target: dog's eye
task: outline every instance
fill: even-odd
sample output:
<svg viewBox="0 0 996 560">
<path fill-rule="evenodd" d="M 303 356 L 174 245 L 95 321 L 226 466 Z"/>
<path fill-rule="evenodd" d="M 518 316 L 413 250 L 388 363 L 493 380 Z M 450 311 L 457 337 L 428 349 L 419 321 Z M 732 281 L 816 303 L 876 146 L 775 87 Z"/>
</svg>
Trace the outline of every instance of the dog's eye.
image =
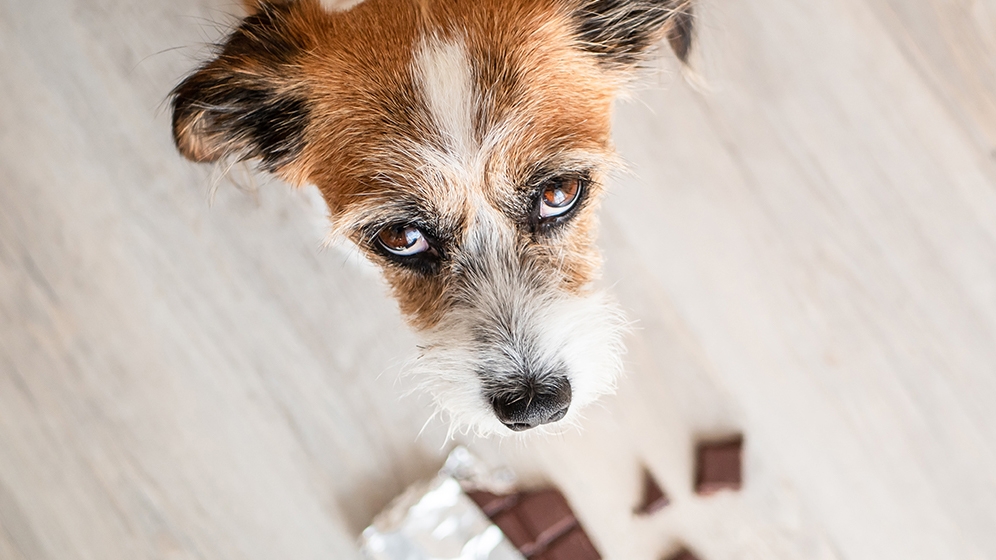
<svg viewBox="0 0 996 560">
<path fill-rule="evenodd" d="M 540 221 L 556 218 L 562 216 L 571 210 L 579 199 L 579 195 L 581 191 L 581 179 L 577 177 L 561 177 L 549 181 L 543 187 L 539 201 L 539 217 Z"/>
<path fill-rule="evenodd" d="M 402 256 L 411 256 L 428 251 L 431 247 L 424 234 L 416 227 L 408 225 L 395 225 L 384 228 L 378 235 L 378 241 L 386 250 L 395 255 Z"/>
</svg>

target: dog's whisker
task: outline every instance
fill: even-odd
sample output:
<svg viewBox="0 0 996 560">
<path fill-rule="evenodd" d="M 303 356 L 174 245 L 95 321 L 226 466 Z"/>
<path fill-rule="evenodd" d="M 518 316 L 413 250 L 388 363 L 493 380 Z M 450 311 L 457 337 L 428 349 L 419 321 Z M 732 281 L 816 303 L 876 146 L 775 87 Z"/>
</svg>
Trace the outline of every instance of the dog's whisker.
<svg viewBox="0 0 996 560">
<path fill-rule="evenodd" d="M 425 421 L 420 429 L 417 434 L 415 439 L 419 440 L 428 426 L 437 415 L 439 410 L 434 410 Z"/>
</svg>

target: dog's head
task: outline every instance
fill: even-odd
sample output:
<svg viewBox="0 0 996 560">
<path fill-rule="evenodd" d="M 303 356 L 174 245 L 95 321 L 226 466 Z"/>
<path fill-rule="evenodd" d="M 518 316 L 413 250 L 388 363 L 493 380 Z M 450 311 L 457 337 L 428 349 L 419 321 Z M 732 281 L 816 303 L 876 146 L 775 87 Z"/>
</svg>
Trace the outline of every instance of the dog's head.
<svg viewBox="0 0 996 560">
<path fill-rule="evenodd" d="M 218 56 L 186 79 L 173 93 L 173 133 L 184 156 L 203 163 L 224 158 L 252 159 L 293 184 L 317 184 L 328 204 L 334 229 L 354 242 L 383 269 L 404 314 L 425 341 L 413 371 L 456 425 L 472 427 L 481 433 L 518 431 L 571 418 L 584 405 L 613 389 L 619 369 L 621 316 L 607 298 L 590 288 L 600 263 L 594 243 L 597 207 L 605 174 L 614 159 L 610 138 L 611 103 L 646 53 L 665 37 L 683 61 L 691 42 L 691 18 L 687 0 L 368 0 L 345 12 L 328 12 L 315 0 L 258 4 L 221 47 Z"/>
</svg>

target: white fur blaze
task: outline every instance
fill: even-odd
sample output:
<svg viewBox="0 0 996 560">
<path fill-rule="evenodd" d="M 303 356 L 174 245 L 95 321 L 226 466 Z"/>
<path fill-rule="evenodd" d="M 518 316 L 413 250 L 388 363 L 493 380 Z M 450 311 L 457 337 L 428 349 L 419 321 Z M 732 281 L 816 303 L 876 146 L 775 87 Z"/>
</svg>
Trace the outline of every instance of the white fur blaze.
<svg viewBox="0 0 996 560">
<path fill-rule="evenodd" d="M 433 36 L 426 37 L 416 50 L 413 70 L 418 84 L 439 133 L 444 139 L 451 155 L 466 164 L 473 159 L 479 148 L 475 140 L 474 117 L 479 107 L 479 98 L 473 78 L 471 64 L 463 42 L 459 40 L 443 40 Z"/>
<path fill-rule="evenodd" d="M 320 0 L 322 7 L 331 12 L 342 12 L 347 11 L 353 7 L 363 2 L 365 0 Z"/>
</svg>

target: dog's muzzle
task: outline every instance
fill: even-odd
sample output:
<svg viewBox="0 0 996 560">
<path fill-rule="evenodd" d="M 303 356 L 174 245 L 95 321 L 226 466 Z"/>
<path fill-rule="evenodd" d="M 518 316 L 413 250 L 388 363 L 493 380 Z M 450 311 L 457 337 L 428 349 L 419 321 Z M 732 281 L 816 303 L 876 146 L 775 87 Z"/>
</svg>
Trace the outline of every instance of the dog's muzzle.
<svg viewBox="0 0 996 560">
<path fill-rule="evenodd" d="M 498 393 L 491 396 L 490 402 L 496 416 L 501 423 L 513 431 L 519 432 L 561 420 L 566 416 L 571 402 L 572 394 L 570 382 L 565 378 L 556 378 L 542 381 L 522 380 Z"/>
</svg>

